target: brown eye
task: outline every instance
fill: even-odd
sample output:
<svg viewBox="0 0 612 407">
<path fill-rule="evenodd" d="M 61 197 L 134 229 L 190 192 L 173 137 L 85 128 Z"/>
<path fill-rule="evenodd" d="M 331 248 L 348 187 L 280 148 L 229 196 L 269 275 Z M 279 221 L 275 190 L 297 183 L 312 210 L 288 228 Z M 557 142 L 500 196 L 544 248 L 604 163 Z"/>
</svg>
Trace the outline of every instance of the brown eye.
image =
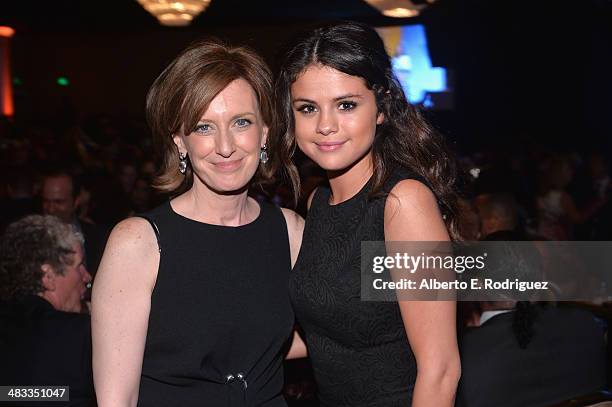
<svg viewBox="0 0 612 407">
<path fill-rule="evenodd" d="M 348 101 L 344 101 L 339 104 L 339 109 L 342 110 L 351 110 L 353 109 L 358 105 L 354 102 Z"/>
<path fill-rule="evenodd" d="M 299 107 L 298 107 L 297 111 L 298 111 L 305 114 L 309 114 L 315 112 L 315 107 L 311 105 L 303 105 Z"/>
</svg>

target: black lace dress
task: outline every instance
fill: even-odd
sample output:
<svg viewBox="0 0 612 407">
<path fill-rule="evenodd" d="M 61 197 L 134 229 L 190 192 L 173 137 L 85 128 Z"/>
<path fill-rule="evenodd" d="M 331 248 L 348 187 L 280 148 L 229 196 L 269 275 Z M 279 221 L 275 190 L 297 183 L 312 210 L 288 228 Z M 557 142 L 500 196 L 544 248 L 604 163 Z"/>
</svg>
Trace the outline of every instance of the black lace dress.
<svg viewBox="0 0 612 407">
<path fill-rule="evenodd" d="M 387 406 L 410 406 L 416 375 L 416 363 L 406 335 L 398 304 L 394 302 L 365 302 L 360 300 L 360 253 L 362 241 L 384 240 L 384 197 L 368 201 L 367 196 L 370 186 L 369 182 L 359 193 L 349 200 L 336 205 L 329 205 L 330 189 L 321 186 L 315 194 L 307 218 L 300 255 L 290 278 L 290 293 L 297 319 L 304 332 L 322 406 L 358 406 L 362 407 Z M 396 175 L 384 186 L 387 192 L 402 178 L 419 178 L 410 174 Z"/>
</svg>

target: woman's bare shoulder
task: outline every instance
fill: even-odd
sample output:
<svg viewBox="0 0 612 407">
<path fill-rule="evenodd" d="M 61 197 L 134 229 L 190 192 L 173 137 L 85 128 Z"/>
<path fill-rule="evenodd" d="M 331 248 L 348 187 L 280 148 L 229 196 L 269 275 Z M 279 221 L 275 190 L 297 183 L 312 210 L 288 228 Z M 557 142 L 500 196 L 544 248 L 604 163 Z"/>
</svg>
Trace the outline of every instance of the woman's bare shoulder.
<svg viewBox="0 0 612 407">
<path fill-rule="evenodd" d="M 137 250 L 135 254 L 143 250 L 147 250 L 152 247 L 158 251 L 157 239 L 152 226 L 147 220 L 141 217 L 130 217 L 118 223 L 113 229 L 109 237 L 107 246 L 122 252 Z"/>
<path fill-rule="evenodd" d="M 131 217 L 120 222 L 113 229 L 109 237 L 96 278 L 101 277 L 124 280 L 129 275 L 147 283 L 145 286 L 153 286 L 156 278 L 156 274 L 159 263 L 159 248 L 156 236 L 151 224 L 146 219 L 139 217 Z"/>
</svg>

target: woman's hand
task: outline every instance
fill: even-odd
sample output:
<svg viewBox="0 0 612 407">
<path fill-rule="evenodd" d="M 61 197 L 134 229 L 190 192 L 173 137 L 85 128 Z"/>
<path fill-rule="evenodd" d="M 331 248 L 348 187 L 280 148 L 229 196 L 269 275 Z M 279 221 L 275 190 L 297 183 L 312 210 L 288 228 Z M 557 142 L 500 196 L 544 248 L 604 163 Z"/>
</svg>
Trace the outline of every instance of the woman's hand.
<svg viewBox="0 0 612 407">
<path fill-rule="evenodd" d="M 294 332 L 291 345 L 286 357 L 287 360 L 292 359 L 304 358 L 308 356 L 307 349 L 306 345 L 298 331 L 294 329 Z"/>
</svg>

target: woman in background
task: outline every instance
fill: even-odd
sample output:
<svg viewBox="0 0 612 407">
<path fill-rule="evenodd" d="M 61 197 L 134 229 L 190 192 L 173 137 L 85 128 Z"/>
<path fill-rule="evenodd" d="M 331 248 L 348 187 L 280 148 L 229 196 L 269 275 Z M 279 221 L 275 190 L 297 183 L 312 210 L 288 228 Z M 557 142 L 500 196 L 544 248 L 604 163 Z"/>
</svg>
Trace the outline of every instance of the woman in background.
<svg viewBox="0 0 612 407">
<path fill-rule="evenodd" d="M 327 172 L 330 187 L 318 187 L 312 195 L 300 254 L 290 281 L 291 298 L 298 321 L 305 333 L 305 340 L 317 383 L 321 406 L 416 406 L 449 407 L 453 405 L 460 369 L 455 326 L 456 303 L 452 301 L 365 302 L 360 300 L 361 241 L 446 241 L 459 238 L 456 215 L 457 199 L 454 189 L 455 169 L 441 139 L 408 102 L 394 75 L 382 41 L 374 30 L 364 25 L 349 22 L 313 31 L 292 46 L 282 66 L 275 91 L 286 129 L 278 147 L 283 161 L 298 188 L 297 174 L 291 160 L 296 146 Z"/>
<path fill-rule="evenodd" d="M 551 240 L 572 240 L 574 233 L 574 227 L 585 222 L 595 215 L 600 208 L 606 203 L 606 197 L 600 197 L 592 202 L 586 207 L 581 209 L 577 207 L 567 188 L 574 176 L 574 170 L 569 159 L 562 156 L 554 156 L 544 161 L 540 169 L 539 180 L 539 189 L 536 201 L 538 224 L 537 233 L 541 236 Z"/>
<path fill-rule="evenodd" d="M 288 295 L 289 272 L 299 249 L 303 221 L 294 212 L 259 203 L 246 194 L 250 185 L 271 175 L 268 160 L 273 152 L 265 144 L 274 121 L 271 100 L 271 75 L 265 63 L 251 50 L 208 41 L 194 44 L 179 55 L 154 82 L 147 97 L 147 117 L 154 135 L 154 142 L 163 160 L 156 187 L 175 197 L 141 217 L 127 219 L 115 227 L 109 239 L 94 286 L 92 317 L 94 378 L 99 406 L 225 406 L 232 405 L 286 407 L 282 394 L 283 378 L 281 349 L 291 334 L 294 318 Z"/>
</svg>

